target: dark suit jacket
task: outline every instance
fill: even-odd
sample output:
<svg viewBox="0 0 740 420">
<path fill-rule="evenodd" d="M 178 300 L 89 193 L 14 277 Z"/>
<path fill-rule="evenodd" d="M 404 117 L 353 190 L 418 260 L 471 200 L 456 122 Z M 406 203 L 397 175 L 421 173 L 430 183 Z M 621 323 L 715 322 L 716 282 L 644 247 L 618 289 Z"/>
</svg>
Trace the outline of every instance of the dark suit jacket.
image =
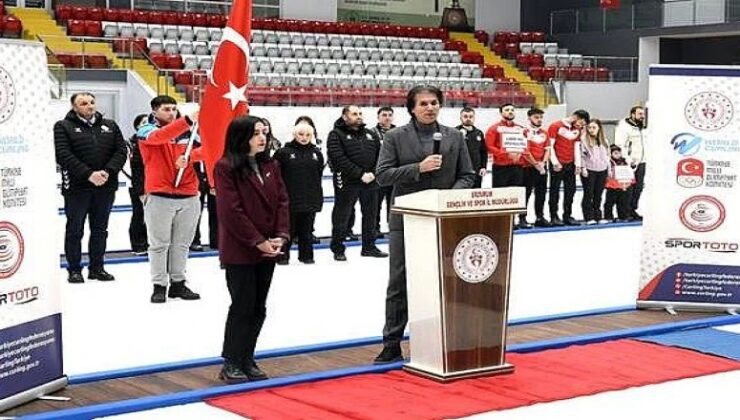
<svg viewBox="0 0 740 420">
<path fill-rule="evenodd" d="M 427 156 L 412 123 L 391 130 L 386 133 L 381 149 L 376 172 L 376 178 L 381 186 L 393 186 L 393 202 L 396 197 L 428 189 L 462 189 L 474 187 L 476 173 L 473 170 L 465 141 L 461 133 L 453 128 L 440 125 L 439 129 L 443 137 L 440 146 L 440 153 L 442 157 L 442 167 L 436 171 L 424 173 L 419 173 L 419 163 Z M 397 214 L 392 214 L 389 225 L 391 230 L 403 230 L 402 216 Z"/>
<path fill-rule="evenodd" d="M 255 173 L 250 171 L 248 177 L 242 178 L 233 170 L 228 160 L 222 159 L 217 162 L 214 170 L 219 226 L 219 256 L 222 264 L 255 264 L 266 260 L 256 246 L 267 239 L 278 237 L 289 239 L 289 204 L 287 192 L 281 175 L 279 165 L 275 160 L 260 164 L 260 171 L 265 184 L 262 184 Z"/>
</svg>

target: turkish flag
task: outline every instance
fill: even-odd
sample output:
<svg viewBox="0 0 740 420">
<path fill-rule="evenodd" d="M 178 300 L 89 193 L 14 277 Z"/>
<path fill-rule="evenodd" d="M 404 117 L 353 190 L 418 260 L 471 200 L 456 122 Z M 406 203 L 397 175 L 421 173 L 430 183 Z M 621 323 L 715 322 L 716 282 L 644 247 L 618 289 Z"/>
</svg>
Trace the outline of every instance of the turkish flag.
<svg viewBox="0 0 740 420">
<path fill-rule="evenodd" d="M 606 10 L 611 9 L 618 9 L 620 6 L 620 0 L 600 0 L 600 4 L 602 8 Z"/>
<path fill-rule="evenodd" d="M 206 84 L 204 94 L 200 104 L 201 110 L 199 121 L 202 154 L 210 185 L 214 186 L 213 173 L 215 164 L 223 155 L 227 127 L 234 118 L 249 113 L 246 94 L 248 75 L 249 42 L 251 29 L 252 0 L 234 0 L 227 24 L 223 31 L 221 41 L 211 73 Z"/>
</svg>

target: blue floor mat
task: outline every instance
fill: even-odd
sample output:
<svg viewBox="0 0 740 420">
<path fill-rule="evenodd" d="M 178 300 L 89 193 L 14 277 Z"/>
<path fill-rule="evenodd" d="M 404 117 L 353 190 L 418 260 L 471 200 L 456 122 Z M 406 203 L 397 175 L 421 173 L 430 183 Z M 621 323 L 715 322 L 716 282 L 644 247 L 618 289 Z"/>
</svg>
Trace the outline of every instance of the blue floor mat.
<svg viewBox="0 0 740 420">
<path fill-rule="evenodd" d="M 690 330 L 658 335 L 641 337 L 636 339 L 643 341 L 651 342 L 668 346 L 680 347 L 736 360 L 740 361 L 740 334 L 719 330 L 712 328 L 701 328 L 703 329 Z"/>
</svg>

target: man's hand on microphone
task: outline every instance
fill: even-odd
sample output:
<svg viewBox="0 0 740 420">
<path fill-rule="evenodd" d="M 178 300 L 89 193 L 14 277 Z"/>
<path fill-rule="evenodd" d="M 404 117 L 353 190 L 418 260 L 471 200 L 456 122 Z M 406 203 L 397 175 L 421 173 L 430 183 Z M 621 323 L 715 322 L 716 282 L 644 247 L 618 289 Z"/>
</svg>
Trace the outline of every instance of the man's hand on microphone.
<svg viewBox="0 0 740 420">
<path fill-rule="evenodd" d="M 374 181 L 375 180 L 375 176 L 373 173 L 367 172 L 362 175 L 361 179 L 363 183 L 368 184 Z"/>
<path fill-rule="evenodd" d="M 440 169 L 442 164 L 442 155 L 437 154 L 431 155 L 426 157 L 419 165 L 419 169 L 420 173 L 435 171 Z"/>
</svg>

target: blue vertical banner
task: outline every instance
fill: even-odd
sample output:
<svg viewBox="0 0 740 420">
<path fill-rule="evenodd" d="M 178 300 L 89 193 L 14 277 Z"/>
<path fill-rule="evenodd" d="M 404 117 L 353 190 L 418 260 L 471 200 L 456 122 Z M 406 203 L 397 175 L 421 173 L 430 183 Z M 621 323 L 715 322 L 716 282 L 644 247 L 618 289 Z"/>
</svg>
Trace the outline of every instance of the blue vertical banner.
<svg viewBox="0 0 740 420">
<path fill-rule="evenodd" d="M 52 123 L 49 113 L 50 99 L 46 53 L 42 43 L 0 39 L 0 412 L 66 386 L 62 362 L 62 343 L 58 254 L 55 249 L 56 217 L 55 165 Z"/>
<path fill-rule="evenodd" d="M 740 67 L 718 66 L 659 66 L 650 67 L 649 92 L 649 136 L 645 202 L 640 287 L 637 306 L 648 307 L 721 311 L 733 311 L 740 308 L 740 190 Z"/>
</svg>

